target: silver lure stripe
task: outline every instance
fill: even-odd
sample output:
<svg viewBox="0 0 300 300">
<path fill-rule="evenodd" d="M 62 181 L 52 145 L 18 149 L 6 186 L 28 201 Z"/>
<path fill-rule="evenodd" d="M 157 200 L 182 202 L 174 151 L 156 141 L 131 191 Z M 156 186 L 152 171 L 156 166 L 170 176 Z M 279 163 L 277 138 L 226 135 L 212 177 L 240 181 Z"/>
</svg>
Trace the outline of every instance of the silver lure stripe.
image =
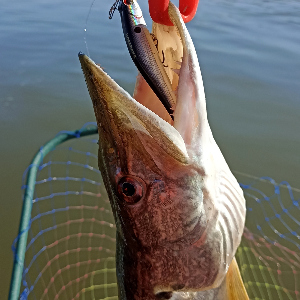
<svg viewBox="0 0 300 300">
<path fill-rule="evenodd" d="M 155 93 L 173 119 L 173 111 L 175 107 L 176 101 L 175 95 L 172 89 L 171 83 L 162 63 L 159 57 L 159 54 L 154 43 L 151 35 L 148 30 L 140 8 L 136 0 L 126 1 L 131 3 L 126 5 L 123 1 L 120 2 L 119 9 L 125 40 L 131 57 L 137 68 L 151 88 Z"/>
</svg>

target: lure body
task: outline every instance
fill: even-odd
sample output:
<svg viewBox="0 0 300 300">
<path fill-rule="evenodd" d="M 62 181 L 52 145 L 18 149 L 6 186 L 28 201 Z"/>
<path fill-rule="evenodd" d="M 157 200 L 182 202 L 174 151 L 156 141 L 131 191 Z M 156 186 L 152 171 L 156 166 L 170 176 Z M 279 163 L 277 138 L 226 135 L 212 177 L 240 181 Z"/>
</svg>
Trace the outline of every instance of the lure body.
<svg viewBox="0 0 300 300">
<path fill-rule="evenodd" d="M 172 89 L 171 83 L 160 59 L 158 51 L 153 40 L 153 37 L 148 30 L 140 8 L 138 4 L 135 0 L 129 1 L 121 1 L 118 9 L 120 13 L 124 36 L 131 57 L 137 68 L 151 88 L 155 93 L 173 119 L 173 112 L 175 108 L 176 99 L 174 91 Z"/>
</svg>

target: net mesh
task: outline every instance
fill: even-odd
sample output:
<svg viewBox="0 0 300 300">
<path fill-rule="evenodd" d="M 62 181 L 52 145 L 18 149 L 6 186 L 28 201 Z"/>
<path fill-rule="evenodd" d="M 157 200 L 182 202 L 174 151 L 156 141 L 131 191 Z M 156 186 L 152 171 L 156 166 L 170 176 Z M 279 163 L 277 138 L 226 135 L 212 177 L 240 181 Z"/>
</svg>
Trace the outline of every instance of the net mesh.
<svg viewBox="0 0 300 300">
<path fill-rule="evenodd" d="M 61 145 L 49 153 L 40 166 L 38 171 L 33 202 L 30 226 L 28 230 L 28 237 L 23 275 L 21 299 L 117 299 L 114 256 L 115 250 L 115 227 L 108 199 L 101 181 L 101 177 L 97 164 L 97 136 L 76 139 Z"/>
<path fill-rule="evenodd" d="M 242 277 L 249 295 L 250 299 L 300 299 L 300 216 L 299 212 L 300 198 L 300 190 L 293 188 L 286 182 L 282 182 L 278 184 L 272 179 L 267 177 L 263 177 L 252 181 L 249 185 L 240 184 L 244 191 L 247 204 L 247 214 L 246 227 L 242 242 L 238 250 L 236 255 L 240 268 Z"/>
<path fill-rule="evenodd" d="M 38 171 L 35 187 L 30 225 L 28 229 L 28 235 L 20 296 L 21 300 L 30 299 L 118 299 L 115 271 L 115 226 L 108 198 L 98 169 L 97 154 L 97 135 L 72 140 L 58 146 L 45 157 Z M 244 190 L 247 201 L 247 221 L 242 243 L 236 254 L 244 283 L 251 299 L 300 299 L 300 245 L 299 190 L 293 189 L 286 183 L 276 184 L 271 178 L 261 178 L 252 181 L 249 185 L 240 184 Z M 14 253 L 19 235 L 13 243 Z M 24 175 L 24 183 L 28 169 Z"/>
</svg>

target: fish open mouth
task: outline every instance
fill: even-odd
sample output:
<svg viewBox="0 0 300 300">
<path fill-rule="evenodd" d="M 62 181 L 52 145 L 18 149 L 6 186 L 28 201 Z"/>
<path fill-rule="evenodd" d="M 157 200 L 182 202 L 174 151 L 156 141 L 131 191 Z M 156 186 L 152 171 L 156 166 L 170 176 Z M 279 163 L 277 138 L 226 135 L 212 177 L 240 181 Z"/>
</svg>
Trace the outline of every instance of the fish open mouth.
<svg viewBox="0 0 300 300">
<path fill-rule="evenodd" d="M 157 49 L 161 60 L 171 84 L 172 91 L 175 95 L 176 102 L 173 108 L 173 114 L 172 119 L 161 104 L 158 98 L 147 84 L 144 78 L 139 73 L 133 97 L 140 103 L 154 112 L 163 119 L 172 125 L 180 134 L 184 140 L 186 145 L 190 146 L 195 137 L 195 133 L 200 126 L 205 126 L 207 121 L 206 107 L 204 90 L 202 78 L 197 56 L 192 40 L 177 8 L 170 2 L 169 9 L 169 14 L 174 26 L 167 26 L 153 23 L 152 31 L 157 40 Z"/>
<path fill-rule="evenodd" d="M 134 122 L 133 115 L 137 118 L 134 126 L 140 125 L 150 134 L 155 138 L 155 133 L 153 136 L 153 124 L 157 124 L 156 129 L 160 128 L 159 130 L 166 140 L 171 142 L 173 149 L 177 148 L 177 154 L 173 153 L 178 158 L 182 161 L 187 161 L 189 149 L 197 147 L 195 142 L 208 125 L 204 90 L 201 73 L 194 45 L 182 19 L 179 11 L 170 1 L 169 10 L 170 18 L 175 26 L 171 27 L 154 23 L 153 27 L 153 31 L 158 40 L 157 49 L 172 86 L 172 91 L 176 96 L 176 103 L 173 109 L 174 113 L 174 122 L 164 107 L 161 102 L 140 74 L 138 75 L 133 97 L 116 84 L 104 71 L 83 53 L 79 53 L 79 57 L 89 90 L 91 97 L 93 101 L 96 114 L 105 114 L 112 121 L 111 117 L 120 115 L 121 112 L 131 117 L 131 121 Z M 99 97 L 103 99 L 103 103 L 99 103 Z M 150 114 L 146 107 L 155 114 Z M 166 125 L 163 121 L 168 122 L 171 126 Z M 164 149 L 169 146 L 165 145 L 161 145 Z M 170 127 L 176 128 L 176 133 Z M 150 126 L 146 125 L 147 121 Z M 94 93 L 97 89 L 98 93 Z"/>
</svg>

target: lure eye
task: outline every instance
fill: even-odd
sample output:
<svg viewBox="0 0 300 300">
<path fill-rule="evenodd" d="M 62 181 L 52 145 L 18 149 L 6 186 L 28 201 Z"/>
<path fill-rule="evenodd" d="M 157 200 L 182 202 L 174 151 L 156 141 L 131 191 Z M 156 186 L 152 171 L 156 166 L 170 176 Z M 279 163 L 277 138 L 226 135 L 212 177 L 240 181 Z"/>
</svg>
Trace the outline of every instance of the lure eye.
<svg viewBox="0 0 300 300">
<path fill-rule="evenodd" d="M 137 33 L 141 33 L 141 28 L 138 26 L 137 25 L 134 29 L 134 32 Z"/>
<path fill-rule="evenodd" d="M 118 193 L 121 198 L 127 203 L 130 204 L 134 204 L 138 202 L 143 196 L 143 192 L 144 188 L 142 182 L 136 178 L 134 177 L 128 176 L 124 176 L 119 180 L 118 185 Z"/>
</svg>

